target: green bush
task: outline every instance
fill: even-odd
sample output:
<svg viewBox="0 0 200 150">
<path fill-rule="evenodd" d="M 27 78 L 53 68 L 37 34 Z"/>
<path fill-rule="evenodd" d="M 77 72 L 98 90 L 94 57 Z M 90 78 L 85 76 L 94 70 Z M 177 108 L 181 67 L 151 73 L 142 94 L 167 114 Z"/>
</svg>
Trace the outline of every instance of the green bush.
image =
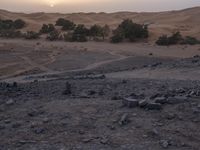
<svg viewBox="0 0 200 150">
<path fill-rule="evenodd" d="M 149 33 L 148 32 L 148 27 L 146 25 L 142 25 L 134 23 L 133 22 L 132 20 L 128 19 L 125 20 L 119 25 L 115 31 L 119 31 L 122 33 L 119 35 L 115 35 L 115 34 L 119 34 L 118 32 L 114 32 L 114 33 L 113 37 L 111 37 L 111 41 L 113 41 L 113 39 L 120 39 L 118 40 L 115 41 L 121 41 L 119 42 L 123 41 L 123 39 L 128 39 L 129 41 L 133 42 L 139 39 L 143 39 L 148 38 Z M 123 38 L 122 41 L 121 38 Z"/>
<path fill-rule="evenodd" d="M 66 31 L 70 30 L 74 30 L 75 26 L 76 28 L 76 23 L 75 25 L 72 21 L 61 18 L 59 18 L 56 22 L 56 26 L 62 26 L 62 30 Z"/>
<path fill-rule="evenodd" d="M 55 28 L 53 24 L 50 24 L 46 25 L 48 24 L 43 24 L 42 29 L 41 27 L 40 33 L 45 34 L 49 33 L 55 30 Z"/>
<path fill-rule="evenodd" d="M 18 19 L 14 21 L 13 24 L 14 28 L 17 29 L 23 29 L 21 28 L 25 27 L 26 23 L 21 19 Z"/>
<path fill-rule="evenodd" d="M 119 29 L 114 30 L 113 32 L 113 36 L 111 38 L 111 42 L 114 43 L 119 43 L 123 41 L 124 39 L 124 34 L 122 30 L 118 28 Z"/>
<path fill-rule="evenodd" d="M 162 46 L 166 46 L 170 45 L 169 42 L 169 37 L 168 39 L 167 35 L 164 35 L 160 36 L 158 40 L 157 39 L 156 44 Z"/>
<path fill-rule="evenodd" d="M 14 21 L 12 20 L 0 20 L 0 30 L 14 30 L 23 28 L 25 26 L 25 22 L 23 21 L 24 20 L 18 19 Z"/>
<path fill-rule="evenodd" d="M 157 45 L 166 46 L 180 44 L 190 44 L 188 45 L 200 44 L 200 41 L 193 37 L 187 36 L 184 38 L 182 36 L 180 33 L 181 32 L 177 32 L 175 33 L 168 37 L 169 36 L 164 35 L 159 37 L 159 38 L 156 42 Z"/>
<path fill-rule="evenodd" d="M 21 38 L 22 37 L 22 33 L 20 31 L 16 31 L 11 29 L 12 30 L 1 30 L 0 33 L 0 37 L 7 38 Z"/>
<path fill-rule="evenodd" d="M 98 25 L 94 25 L 90 27 L 89 31 L 89 35 L 93 37 L 102 37 L 103 35 L 103 28 L 100 26 Z"/>
<path fill-rule="evenodd" d="M 72 35 L 72 41 L 82 42 L 86 42 L 87 41 L 87 37 L 89 34 L 89 30 L 83 25 L 81 24 L 77 26 L 74 31 Z"/>
<path fill-rule="evenodd" d="M 61 34 L 59 34 L 61 33 L 56 30 L 55 30 L 53 31 L 48 34 L 46 38 L 47 40 L 52 41 L 61 40 L 62 38 Z"/>
<path fill-rule="evenodd" d="M 186 36 L 181 44 L 185 44 L 192 45 L 200 44 L 200 41 L 195 38 L 190 36 Z"/>
<path fill-rule="evenodd" d="M 40 34 L 36 32 L 32 31 L 28 31 L 24 34 L 24 38 L 29 40 L 33 39 L 37 39 L 40 38 Z"/>
</svg>

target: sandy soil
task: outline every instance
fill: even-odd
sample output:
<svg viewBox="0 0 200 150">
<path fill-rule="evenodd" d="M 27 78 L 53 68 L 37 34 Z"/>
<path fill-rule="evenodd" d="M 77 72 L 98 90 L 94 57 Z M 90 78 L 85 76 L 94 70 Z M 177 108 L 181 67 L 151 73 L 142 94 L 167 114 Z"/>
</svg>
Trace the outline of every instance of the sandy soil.
<svg viewBox="0 0 200 150">
<path fill-rule="evenodd" d="M 49 42 L 42 40 L 33 41 L 15 40 L 0 40 L 0 49 L 1 57 L 0 61 L 1 65 L 0 70 L 0 78 L 3 79 L 20 75 L 44 73 L 52 73 L 89 70 L 105 66 L 108 64 L 112 65 L 112 62 L 119 62 L 120 65 L 124 64 L 120 61 L 127 61 L 126 65 L 129 64 L 129 68 L 134 67 L 134 65 L 131 66 L 130 61 L 133 61 L 135 59 L 129 60 L 128 58 L 132 57 L 141 58 L 140 62 L 145 59 L 146 63 L 150 57 L 157 58 L 168 59 L 187 58 L 199 54 L 199 46 L 183 46 L 161 47 L 143 43 L 135 44 L 126 43 L 120 44 L 116 44 L 96 42 L 78 43 L 54 42 Z M 115 64 L 114 66 L 110 68 L 115 68 Z M 152 54 L 152 56 L 149 55 Z"/>
<path fill-rule="evenodd" d="M 0 150 L 69 150 L 138 150 L 160 150 L 164 149 L 177 150 L 199 150 L 200 144 L 200 76 L 200 56 L 199 46 L 182 46 L 160 47 L 146 43 L 130 44 L 131 43 L 116 44 L 92 42 L 82 43 L 49 42 L 44 41 L 0 40 L 0 76 L 1 80 L 0 85 Z"/>
<path fill-rule="evenodd" d="M 54 24 L 57 19 L 62 17 L 73 21 L 78 24 L 84 24 L 91 27 L 91 24 L 96 24 L 103 25 L 108 24 L 111 28 L 115 28 L 123 19 L 128 18 L 134 20 L 134 22 L 139 23 L 149 24 L 150 34 L 149 41 L 154 41 L 159 36 L 163 34 L 171 34 L 172 32 L 179 31 L 184 35 L 190 35 L 195 37 L 200 38 L 200 28 L 199 30 L 200 22 L 199 18 L 200 12 L 200 7 L 196 7 L 187 9 L 184 10 L 164 12 L 150 13 L 144 12 L 140 13 L 132 12 L 127 12 L 105 13 L 76 13 L 70 14 L 48 13 L 37 13 L 29 14 L 9 12 L 4 10 L 0 10 L 0 19 L 12 19 L 21 18 L 27 22 L 27 27 L 23 30 L 36 30 L 36 31 L 40 29 L 43 23 L 52 23 Z"/>
</svg>

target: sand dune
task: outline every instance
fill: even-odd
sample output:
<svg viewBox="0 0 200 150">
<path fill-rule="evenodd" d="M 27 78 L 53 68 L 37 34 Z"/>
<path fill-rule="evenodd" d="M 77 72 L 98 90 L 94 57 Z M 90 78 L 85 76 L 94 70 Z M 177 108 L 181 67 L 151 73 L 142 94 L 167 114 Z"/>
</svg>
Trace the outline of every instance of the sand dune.
<svg viewBox="0 0 200 150">
<path fill-rule="evenodd" d="M 39 30 L 43 23 L 55 23 L 56 20 L 61 17 L 71 20 L 78 24 L 84 24 L 88 26 L 92 24 L 97 24 L 102 25 L 107 24 L 113 28 L 117 26 L 123 19 L 130 18 L 135 22 L 140 23 L 150 24 L 149 28 L 151 33 L 150 36 L 150 40 L 155 40 L 159 35 L 166 34 L 170 34 L 171 32 L 180 31 L 185 35 L 190 35 L 195 37 L 200 38 L 200 7 L 193 7 L 195 8 L 190 8 L 182 10 L 177 11 L 155 12 L 143 12 L 139 13 L 133 12 L 127 12 L 105 13 L 74 13 L 70 14 L 50 13 L 42 13 L 44 12 L 27 14 L 23 13 L 16 13 L 3 10 L 0 10 L 0 19 L 14 19 L 19 18 L 24 19 L 27 23 L 27 27 L 23 30 Z"/>
</svg>

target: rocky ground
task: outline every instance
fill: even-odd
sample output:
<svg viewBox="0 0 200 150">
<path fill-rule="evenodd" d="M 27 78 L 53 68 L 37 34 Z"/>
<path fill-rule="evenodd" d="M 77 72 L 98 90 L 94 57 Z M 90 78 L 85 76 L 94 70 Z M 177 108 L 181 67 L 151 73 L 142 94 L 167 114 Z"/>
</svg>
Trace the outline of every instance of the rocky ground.
<svg viewBox="0 0 200 150">
<path fill-rule="evenodd" d="M 163 149 L 178 150 L 199 150 L 200 142 L 200 78 L 196 77 L 195 80 L 181 79 L 176 79 L 126 78 L 122 78 L 112 77 L 111 73 L 122 71 L 135 71 L 146 68 L 146 69 L 157 70 L 164 68 L 182 69 L 189 74 L 190 70 L 199 70 L 200 62 L 199 55 L 194 57 L 185 59 L 157 59 L 149 58 L 136 60 L 133 58 L 129 58 L 88 70 L 59 74 L 52 79 L 52 76 L 39 76 L 23 83 L 7 83 L 2 81 L 0 85 L 0 150 L 85 150 L 149 150 L 159 150 Z M 141 64 L 139 60 L 144 60 Z M 42 82 L 41 78 L 46 78 Z"/>
</svg>

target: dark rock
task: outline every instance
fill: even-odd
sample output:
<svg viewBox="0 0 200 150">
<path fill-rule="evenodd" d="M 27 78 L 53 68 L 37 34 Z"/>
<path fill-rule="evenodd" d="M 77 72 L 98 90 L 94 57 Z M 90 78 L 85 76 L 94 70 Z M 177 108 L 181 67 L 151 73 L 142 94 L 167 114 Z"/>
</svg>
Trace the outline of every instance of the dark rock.
<svg viewBox="0 0 200 150">
<path fill-rule="evenodd" d="M 5 128 L 5 126 L 4 125 L 0 125 L 0 130 L 6 129 Z"/>
<path fill-rule="evenodd" d="M 21 125 L 21 123 L 17 122 L 12 124 L 12 128 L 19 128 Z"/>
<path fill-rule="evenodd" d="M 145 108 L 147 108 L 149 110 L 161 110 L 162 108 L 161 104 L 157 103 L 148 103 Z"/>
<path fill-rule="evenodd" d="M 13 99 L 8 99 L 10 100 L 6 101 L 6 105 L 9 105 L 7 106 L 12 105 L 15 103 Z"/>
<path fill-rule="evenodd" d="M 168 148 L 169 147 L 169 143 L 168 140 L 160 140 L 160 142 L 159 142 L 162 147 L 164 148 Z"/>
<path fill-rule="evenodd" d="M 164 104 L 165 104 L 169 101 L 164 97 L 158 97 L 156 98 L 155 99 L 155 103 Z"/>
<path fill-rule="evenodd" d="M 135 99 L 129 98 L 123 98 L 122 103 L 123 105 L 128 107 L 131 108 L 137 107 L 139 105 L 139 101 Z"/>
<path fill-rule="evenodd" d="M 65 95 L 69 95 L 72 94 L 71 88 L 71 84 L 68 82 L 66 82 L 65 89 L 66 90 L 62 93 Z"/>
<path fill-rule="evenodd" d="M 88 143 L 92 141 L 94 139 L 92 138 L 85 138 L 81 141 L 84 143 Z"/>
<path fill-rule="evenodd" d="M 96 93 L 97 92 L 93 90 L 89 90 L 88 93 L 88 95 L 95 95 Z"/>
<path fill-rule="evenodd" d="M 42 134 L 46 131 L 45 130 L 44 128 L 38 128 L 33 131 L 37 134 Z"/>
<path fill-rule="evenodd" d="M 108 138 L 104 137 L 100 140 L 101 145 L 102 144 L 107 144 L 108 142 Z"/>
<path fill-rule="evenodd" d="M 177 96 L 173 97 L 170 97 L 167 99 L 167 103 L 170 104 L 176 104 L 183 103 L 187 101 L 187 97 L 183 96 Z"/>
<path fill-rule="evenodd" d="M 145 99 L 140 101 L 139 102 L 139 106 L 141 107 L 145 107 L 148 103 L 149 102 Z"/>
<path fill-rule="evenodd" d="M 123 98 L 120 96 L 114 96 L 110 99 L 113 100 L 121 100 Z"/>
<path fill-rule="evenodd" d="M 119 125 L 123 126 L 124 125 L 128 124 L 130 121 L 128 118 L 128 114 L 123 114 L 120 119 L 119 121 Z"/>
</svg>

